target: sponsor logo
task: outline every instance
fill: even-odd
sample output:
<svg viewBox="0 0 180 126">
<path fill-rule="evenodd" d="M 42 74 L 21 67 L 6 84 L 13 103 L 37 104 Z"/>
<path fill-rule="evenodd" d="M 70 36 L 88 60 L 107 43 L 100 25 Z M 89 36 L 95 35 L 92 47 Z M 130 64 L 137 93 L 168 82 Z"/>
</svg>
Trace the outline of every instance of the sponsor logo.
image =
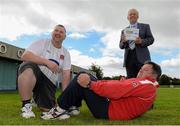
<svg viewBox="0 0 180 126">
<path fill-rule="evenodd" d="M 138 83 L 137 82 L 133 82 L 131 83 L 133 87 L 137 87 L 138 85 Z"/>
<path fill-rule="evenodd" d="M 60 55 L 60 59 L 63 60 L 64 60 L 64 55 Z"/>
</svg>

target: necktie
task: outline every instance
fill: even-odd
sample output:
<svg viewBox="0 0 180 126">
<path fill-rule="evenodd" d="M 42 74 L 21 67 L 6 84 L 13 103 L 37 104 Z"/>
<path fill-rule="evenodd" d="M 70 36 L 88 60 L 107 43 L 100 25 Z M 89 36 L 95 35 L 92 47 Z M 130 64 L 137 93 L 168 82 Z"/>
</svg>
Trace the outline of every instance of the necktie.
<svg viewBox="0 0 180 126">
<path fill-rule="evenodd" d="M 129 47 L 132 51 L 135 47 L 135 44 L 133 40 L 130 40 L 128 41 Z M 130 28 L 136 28 L 136 25 L 131 25 Z"/>
<path fill-rule="evenodd" d="M 129 47 L 132 51 L 135 47 L 135 44 L 133 40 L 130 40 L 128 41 Z"/>
</svg>

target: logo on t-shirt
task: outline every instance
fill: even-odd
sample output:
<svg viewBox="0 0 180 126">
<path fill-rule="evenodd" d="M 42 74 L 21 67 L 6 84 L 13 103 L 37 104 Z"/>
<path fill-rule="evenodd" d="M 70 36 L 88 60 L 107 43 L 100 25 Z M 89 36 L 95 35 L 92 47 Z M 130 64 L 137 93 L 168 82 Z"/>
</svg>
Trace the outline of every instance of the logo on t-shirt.
<svg viewBox="0 0 180 126">
<path fill-rule="evenodd" d="M 63 60 L 64 60 L 64 55 L 60 55 L 60 59 Z"/>
<path fill-rule="evenodd" d="M 137 82 L 133 82 L 131 83 L 133 87 L 137 87 L 138 85 L 138 83 Z"/>
</svg>

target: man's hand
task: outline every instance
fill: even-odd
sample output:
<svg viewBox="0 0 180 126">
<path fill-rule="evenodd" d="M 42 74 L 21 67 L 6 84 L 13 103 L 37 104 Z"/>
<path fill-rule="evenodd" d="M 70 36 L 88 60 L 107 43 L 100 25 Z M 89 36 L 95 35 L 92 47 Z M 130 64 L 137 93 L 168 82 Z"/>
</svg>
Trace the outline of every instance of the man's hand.
<svg viewBox="0 0 180 126">
<path fill-rule="evenodd" d="M 126 77 L 125 76 L 121 76 L 120 79 L 120 81 L 126 80 Z"/>
<path fill-rule="evenodd" d="M 46 63 L 47 67 L 54 73 L 58 73 L 59 71 L 59 67 L 55 62 L 48 60 Z"/>
<path fill-rule="evenodd" d="M 134 40 L 135 44 L 141 44 L 142 43 L 142 39 L 139 37 L 138 37 Z"/>
<path fill-rule="evenodd" d="M 85 88 L 87 88 L 87 87 L 91 80 L 90 81 L 90 76 L 88 74 L 84 73 L 83 73 L 79 75 L 77 79 L 77 81 L 79 84 L 81 86 Z"/>
<path fill-rule="evenodd" d="M 121 40 L 123 43 L 127 42 L 126 38 L 124 34 L 121 35 Z"/>
</svg>

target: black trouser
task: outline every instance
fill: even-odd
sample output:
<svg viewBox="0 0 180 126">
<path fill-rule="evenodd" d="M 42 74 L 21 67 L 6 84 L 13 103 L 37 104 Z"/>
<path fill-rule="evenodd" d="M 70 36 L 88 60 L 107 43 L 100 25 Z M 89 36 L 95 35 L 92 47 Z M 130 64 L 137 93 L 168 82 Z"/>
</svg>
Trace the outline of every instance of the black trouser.
<svg viewBox="0 0 180 126">
<path fill-rule="evenodd" d="M 108 119 L 108 111 L 109 103 L 108 99 L 100 96 L 96 94 L 91 90 L 87 89 L 89 88 L 84 88 L 79 85 L 77 81 L 77 78 L 80 73 L 78 75 L 74 77 L 74 78 L 70 83 L 67 88 L 63 91 L 61 95 L 59 96 L 57 101 L 59 106 L 63 109 L 67 110 L 72 106 L 80 107 L 81 105 L 82 100 L 84 99 L 88 107 L 95 118 Z M 96 81 L 97 80 L 94 76 L 90 75 L 90 77 L 92 81 Z"/>
<path fill-rule="evenodd" d="M 137 75 L 139 71 L 143 65 L 143 64 L 138 61 L 136 54 L 136 50 L 135 49 L 133 50 L 129 50 L 129 52 L 127 58 L 126 70 L 127 74 L 127 78 L 135 78 Z"/>
</svg>

